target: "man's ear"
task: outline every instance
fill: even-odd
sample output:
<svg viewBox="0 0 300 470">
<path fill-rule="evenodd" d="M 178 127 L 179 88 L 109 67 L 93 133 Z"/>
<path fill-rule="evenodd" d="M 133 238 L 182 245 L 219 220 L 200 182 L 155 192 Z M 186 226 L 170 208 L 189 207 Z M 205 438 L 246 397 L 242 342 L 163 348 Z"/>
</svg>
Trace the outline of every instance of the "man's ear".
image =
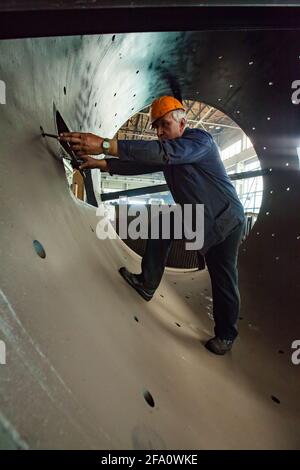
<svg viewBox="0 0 300 470">
<path fill-rule="evenodd" d="M 180 130 L 183 131 L 185 127 L 186 121 L 184 118 L 181 118 L 180 123 Z"/>
</svg>

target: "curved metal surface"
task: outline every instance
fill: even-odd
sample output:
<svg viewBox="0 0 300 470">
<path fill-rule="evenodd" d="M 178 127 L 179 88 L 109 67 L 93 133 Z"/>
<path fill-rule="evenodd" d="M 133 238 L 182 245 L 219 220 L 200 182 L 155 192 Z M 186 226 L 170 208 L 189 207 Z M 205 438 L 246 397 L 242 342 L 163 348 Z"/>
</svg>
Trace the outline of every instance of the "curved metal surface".
<svg viewBox="0 0 300 470">
<path fill-rule="evenodd" d="M 291 103 L 291 82 L 299 77 L 299 32 L 217 32 L 126 34 L 0 41 L 0 79 L 6 83 L 6 104 L 0 107 L 1 149 L 1 247 L 0 334 L 7 347 L 7 364 L 1 367 L 0 420 L 17 447 L 46 448 L 223 448 L 299 448 L 299 367 L 291 363 L 291 342 L 299 337 L 300 232 L 299 161 L 296 148 L 299 144 L 299 107 Z M 212 334 L 210 283 L 207 270 L 187 274 L 167 271 L 154 299 L 147 304 L 130 290 L 116 270 L 125 263 L 131 270 L 139 270 L 139 259 L 119 240 L 97 240 L 95 230 L 99 219 L 93 208 L 75 200 L 67 188 L 57 142 L 40 136 L 40 127 L 54 134 L 53 103 L 73 129 L 95 132 L 111 138 L 128 116 L 149 104 L 154 96 L 170 92 L 175 81 L 184 98 L 202 100 L 221 109 L 235 120 L 252 139 L 263 169 L 273 169 L 264 178 L 264 195 L 260 215 L 240 254 L 240 280 L 242 303 L 240 334 L 232 353 L 222 358 L 211 355 L 201 344 Z M 33 247 L 34 239 L 41 243 L 46 255 L 40 259 Z M 150 408 L 144 397 L 148 390 L 156 405 Z"/>
</svg>

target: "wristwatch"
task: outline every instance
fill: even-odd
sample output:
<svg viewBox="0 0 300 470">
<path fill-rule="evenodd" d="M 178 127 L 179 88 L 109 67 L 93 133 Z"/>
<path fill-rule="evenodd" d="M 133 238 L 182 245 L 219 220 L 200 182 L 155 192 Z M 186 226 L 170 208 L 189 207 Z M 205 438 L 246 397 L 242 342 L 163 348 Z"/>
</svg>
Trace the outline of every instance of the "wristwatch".
<svg viewBox="0 0 300 470">
<path fill-rule="evenodd" d="M 109 139 L 105 138 L 102 143 L 103 152 L 106 156 L 108 154 L 110 147 L 110 143 Z"/>
</svg>

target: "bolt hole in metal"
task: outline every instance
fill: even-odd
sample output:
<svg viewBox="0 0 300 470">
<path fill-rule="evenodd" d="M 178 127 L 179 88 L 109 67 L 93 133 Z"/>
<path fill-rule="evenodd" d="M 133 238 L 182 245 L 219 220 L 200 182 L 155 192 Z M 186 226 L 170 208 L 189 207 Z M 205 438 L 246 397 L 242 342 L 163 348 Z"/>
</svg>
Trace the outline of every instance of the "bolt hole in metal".
<svg viewBox="0 0 300 470">
<path fill-rule="evenodd" d="M 42 245 L 38 240 L 34 240 L 33 242 L 33 246 L 35 251 L 39 257 L 44 258 L 42 259 L 46 258 L 46 253 L 43 246 Z"/>
<path fill-rule="evenodd" d="M 272 395 L 271 398 L 275 403 L 280 404 L 280 400 L 276 397 Z"/>
<path fill-rule="evenodd" d="M 150 407 L 154 407 L 155 405 L 154 399 L 153 398 L 151 394 L 148 390 L 145 390 L 143 394 L 145 400 Z"/>
</svg>

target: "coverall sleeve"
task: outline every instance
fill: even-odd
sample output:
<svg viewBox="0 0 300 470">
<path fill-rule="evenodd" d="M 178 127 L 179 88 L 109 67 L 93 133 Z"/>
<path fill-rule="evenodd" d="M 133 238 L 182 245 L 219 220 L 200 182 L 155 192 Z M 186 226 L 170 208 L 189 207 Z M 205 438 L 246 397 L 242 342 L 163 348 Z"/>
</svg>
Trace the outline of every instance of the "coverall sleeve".
<svg viewBox="0 0 300 470">
<path fill-rule="evenodd" d="M 126 141 L 120 140 L 118 142 L 119 156 L 121 161 L 139 162 L 148 165 L 158 164 L 163 166 L 166 165 L 187 164 L 199 162 L 203 158 L 207 156 L 211 150 L 212 146 L 212 139 L 209 134 L 196 132 L 198 133 L 189 133 L 188 135 L 173 139 L 155 140 L 151 141 L 135 140 Z"/>
<path fill-rule="evenodd" d="M 110 175 L 118 174 L 119 175 L 140 175 L 162 171 L 163 169 L 161 165 L 146 165 L 139 162 L 131 161 L 124 161 L 117 158 L 109 158 L 105 160 L 107 161 L 108 168 Z"/>
</svg>

